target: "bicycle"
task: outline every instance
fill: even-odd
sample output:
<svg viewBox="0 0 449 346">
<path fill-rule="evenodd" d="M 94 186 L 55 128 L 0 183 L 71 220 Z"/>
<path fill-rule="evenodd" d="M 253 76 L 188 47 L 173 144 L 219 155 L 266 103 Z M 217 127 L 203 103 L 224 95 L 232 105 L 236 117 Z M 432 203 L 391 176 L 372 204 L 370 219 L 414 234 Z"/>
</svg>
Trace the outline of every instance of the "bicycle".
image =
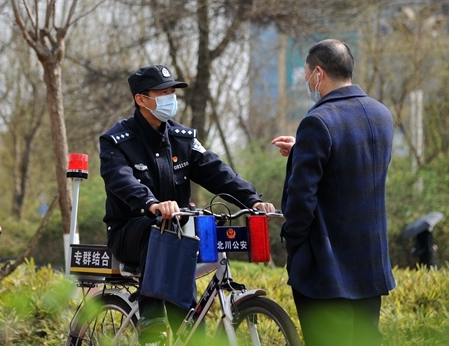
<svg viewBox="0 0 449 346">
<path fill-rule="evenodd" d="M 205 318 L 213 302 L 218 298 L 221 309 L 221 316 L 214 333 L 212 345 L 224 345 L 235 346 L 240 345 L 267 346 L 283 345 L 296 346 L 301 344 L 295 325 L 282 307 L 266 296 L 265 290 L 259 289 L 247 290 L 245 285 L 233 281 L 229 262 L 226 252 L 233 252 L 232 246 L 223 246 L 215 263 L 202 263 L 197 266 L 196 279 L 213 273 L 210 282 L 198 301 L 197 306 L 189 311 L 178 331 L 172 331 L 168 340 L 168 345 L 179 346 L 186 345 L 199 325 Z M 95 269 L 86 268 L 77 271 L 78 284 L 83 290 L 83 298 L 71 322 L 67 339 L 66 346 L 138 345 L 138 336 L 136 327 L 139 316 L 137 300 L 139 289 L 134 268 L 128 266 L 127 277 L 117 273 L 117 263 L 113 263 L 110 274 L 102 277 L 95 276 Z M 279 213 L 266 214 L 256 209 L 242 209 L 234 213 L 215 214 L 206 209 L 186 209 L 173 215 L 174 218 L 179 215 L 196 218 L 206 215 L 213 215 L 218 225 L 216 231 L 219 238 L 225 233 L 251 232 L 250 227 L 240 226 L 235 227 L 222 225 L 243 215 L 262 217 L 266 221 L 268 217 L 284 217 Z M 91 294 L 91 290 L 99 285 L 103 285 L 103 289 Z M 262 257 L 266 256 L 267 249 L 261 249 Z M 95 246 L 107 253 L 107 247 Z M 76 252 L 72 252 L 72 263 Z M 253 251 L 249 243 L 248 251 Z M 127 266 L 122 263 L 122 269 Z M 261 255 L 252 254 L 256 257 Z"/>
</svg>

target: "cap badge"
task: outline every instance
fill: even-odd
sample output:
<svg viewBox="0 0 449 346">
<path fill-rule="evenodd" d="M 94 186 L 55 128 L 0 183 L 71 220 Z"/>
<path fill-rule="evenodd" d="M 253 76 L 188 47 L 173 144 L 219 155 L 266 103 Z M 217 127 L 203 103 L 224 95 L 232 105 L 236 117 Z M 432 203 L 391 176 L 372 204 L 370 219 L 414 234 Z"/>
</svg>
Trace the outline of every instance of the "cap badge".
<svg viewBox="0 0 449 346">
<path fill-rule="evenodd" d="M 161 72 L 164 77 L 170 77 L 170 73 L 167 68 L 163 67 L 165 68 L 162 68 Z"/>
</svg>

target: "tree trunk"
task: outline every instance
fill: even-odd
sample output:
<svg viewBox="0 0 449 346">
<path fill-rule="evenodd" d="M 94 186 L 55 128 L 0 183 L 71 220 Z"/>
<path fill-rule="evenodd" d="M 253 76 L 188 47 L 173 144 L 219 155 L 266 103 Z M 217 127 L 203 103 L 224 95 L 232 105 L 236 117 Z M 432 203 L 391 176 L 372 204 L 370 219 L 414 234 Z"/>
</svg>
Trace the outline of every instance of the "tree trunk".
<svg viewBox="0 0 449 346">
<path fill-rule="evenodd" d="M 209 41 L 209 29 L 208 6 L 207 0 L 205 1 L 198 0 L 197 18 L 199 33 L 199 41 L 197 67 L 197 74 L 196 81 L 191 92 L 192 126 L 193 128 L 197 129 L 200 141 L 205 139 L 206 129 L 205 131 L 206 118 L 206 106 L 209 92 L 210 70 L 210 66 L 212 62 L 210 58 Z"/>
<path fill-rule="evenodd" d="M 27 190 L 28 182 L 29 184 L 32 153 L 31 147 L 33 142 L 32 138 L 27 137 L 25 141 L 23 152 L 20 155 L 20 148 L 17 148 L 17 144 L 15 150 L 17 151 L 16 158 L 16 162 L 18 162 L 18 167 L 15 168 L 14 177 L 14 191 L 13 198 L 12 215 L 21 219 L 23 218 L 24 204 Z M 20 141 L 18 138 L 16 143 Z"/>
<path fill-rule="evenodd" d="M 64 116 L 64 111 L 62 99 L 62 83 L 61 74 L 62 70 L 60 61 L 51 60 L 49 61 L 41 61 L 44 68 L 44 79 L 47 89 L 47 104 L 51 122 L 51 127 L 53 150 L 55 158 L 55 162 L 56 176 L 59 195 L 59 202 L 62 218 L 63 230 L 65 234 L 70 233 L 70 224 L 72 203 L 71 198 L 71 192 L 72 190 L 70 182 L 66 175 L 68 152 L 67 137 Z"/>
<path fill-rule="evenodd" d="M 206 136 L 206 118 L 206 108 L 209 91 L 210 71 L 210 67 L 211 63 L 209 45 L 209 29 L 208 6 L 207 1 L 198 0 L 197 18 L 199 33 L 199 42 L 197 66 L 197 77 L 192 91 L 190 92 L 191 98 L 192 119 L 191 126 L 197 130 L 197 136 L 200 141 L 204 141 Z M 196 184 L 192 184 L 191 200 L 199 205 L 202 203 L 201 199 L 200 188 Z"/>
<path fill-rule="evenodd" d="M 12 134 L 13 139 L 14 161 L 20 165 L 15 164 L 12 171 L 13 179 L 13 185 L 14 183 L 13 189 L 12 206 L 11 215 L 20 219 L 20 205 L 23 197 L 21 188 L 22 186 L 21 181 L 21 177 L 20 170 L 21 172 L 20 161 L 20 142 L 18 137 L 14 131 Z"/>
</svg>

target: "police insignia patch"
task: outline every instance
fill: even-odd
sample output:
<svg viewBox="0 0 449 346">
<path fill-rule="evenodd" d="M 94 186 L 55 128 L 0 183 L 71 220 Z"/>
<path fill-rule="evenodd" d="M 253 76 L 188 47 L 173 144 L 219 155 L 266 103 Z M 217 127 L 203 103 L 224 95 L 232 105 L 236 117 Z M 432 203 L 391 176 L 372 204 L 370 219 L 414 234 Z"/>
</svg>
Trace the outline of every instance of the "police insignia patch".
<svg viewBox="0 0 449 346">
<path fill-rule="evenodd" d="M 232 239 L 234 239 L 236 236 L 236 232 L 233 228 L 229 228 L 226 232 L 226 234 L 227 238 Z"/>
<path fill-rule="evenodd" d="M 193 150 L 197 151 L 201 153 L 204 153 L 206 150 L 198 140 L 198 139 L 195 138 L 193 142 L 192 149 Z"/>
<path fill-rule="evenodd" d="M 162 68 L 161 72 L 164 77 L 170 77 L 170 74 L 167 68 L 163 67 L 165 68 Z"/>
<path fill-rule="evenodd" d="M 184 127 L 177 127 L 171 126 L 169 129 L 169 134 L 173 136 L 183 137 L 188 138 L 195 138 L 196 136 L 196 131 L 197 130 Z"/>
<path fill-rule="evenodd" d="M 128 140 L 134 138 L 134 133 L 131 131 L 123 131 L 125 132 L 121 132 L 110 135 L 110 136 L 116 144 L 118 144 Z"/>
<path fill-rule="evenodd" d="M 148 167 L 142 163 L 138 163 L 140 164 L 135 164 L 134 166 L 137 170 L 142 171 L 148 170 Z"/>
</svg>

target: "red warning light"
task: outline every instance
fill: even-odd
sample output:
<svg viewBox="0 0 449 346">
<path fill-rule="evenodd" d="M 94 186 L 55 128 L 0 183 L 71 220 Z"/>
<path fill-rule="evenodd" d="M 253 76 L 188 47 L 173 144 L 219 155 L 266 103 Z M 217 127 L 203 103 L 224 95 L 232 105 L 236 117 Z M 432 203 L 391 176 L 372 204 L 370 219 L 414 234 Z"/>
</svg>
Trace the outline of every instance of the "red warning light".
<svg viewBox="0 0 449 346">
<path fill-rule="evenodd" d="M 269 262 L 270 258 L 270 249 L 267 217 L 259 215 L 252 215 L 247 217 L 247 221 L 249 244 L 250 245 L 249 258 L 250 262 Z"/>
<path fill-rule="evenodd" d="M 68 158 L 68 162 L 67 175 L 68 178 L 78 178 L 87 179 L 88 175 L 88 155 L 84 154 L 75 153 L 71 153 Z"/>
</svg>

